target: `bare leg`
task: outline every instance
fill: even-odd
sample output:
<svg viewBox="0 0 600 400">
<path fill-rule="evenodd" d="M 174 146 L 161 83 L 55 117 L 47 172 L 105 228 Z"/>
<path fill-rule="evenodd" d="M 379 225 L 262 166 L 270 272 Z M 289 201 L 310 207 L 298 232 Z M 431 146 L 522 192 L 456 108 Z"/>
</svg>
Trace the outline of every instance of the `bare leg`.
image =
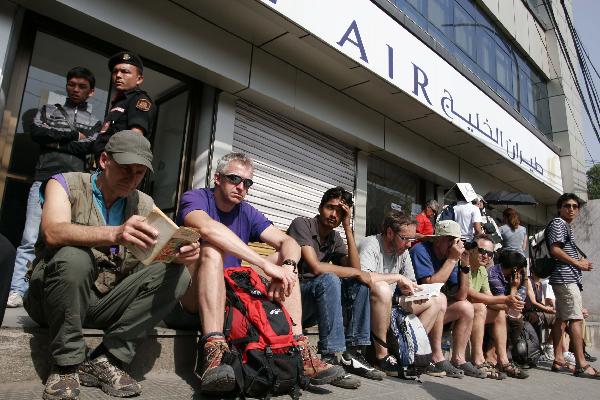
<svg viewBox="0 0 600 400">
<path fill-rule="evenodd" d="M 441 308 L 434 323 L 429 335 L 430 344 L 432 349 L 432 361 L 435 363 L 445 360 L 442 350 L 441 345 L 441 341 L 443 333 L 444 320 L 447 309 L 447 300 L 444 295 L 440 294 Z"/>
<path fill-rule="evenodd" d="M 485 360 L 483 353 L 483 342 L 485 327 L 487 312 L 487 308 L 485 304 L 481 303 L 473 303 L 474 311 L 474 316 L 471 334 L 471 359 L 473 364 L 476 365 L 482 364 Z"/>
<path fill-rule="evenodd" d="M 225 292 L 223 268 L 223 255 L 221 250 L 209 244 L 202 244 L 199 262 L 192 273 L 192 285 L 181 299 L 181 302 L 185 310 L 189 312 L 199 312 L 202 326 L 202 333 L 206 334 L 214 332 L 222 332 L 224 320 L 225 298 Z"/>
<path fill-rule="evenodd" d="M 563 354 L 563 337 L 566 326 L 566 322 L 556 318 L 552 330 L 552 335 L 554 351 L 554 361 L 558 364 L 562 364 L 565 362 Z"/>
<path fill-rule="evenodd" d="M 574 353 L 576 361 L 576 367 L 582 367 L 588 364 L 585 359 L 584 355 L 583 346 L 583 320 L 570 320 L 569 328 L 570 330 L 570 340 L 573 345 Z"/>
<path fill-rule="evenodd" d="M 385 341 L 390 322 L 393 292 L 389 284 L 385 282 L 378 282 L 371 286 L 370 296 L 371 316 L 371 329 L 373 334 L 380 339 Z M 376 341 L 373 341 L 377 359 L 381 359 L 388 355 L 388 350 Z"/>
<path fill-rule="evenodd" d="M 456 365 L 462 365 L 465 361 L 465 352 L 467 343 L 471 333 L 474 312 L 472 303 L 466 300 L 461 300 L 448 305 L 443 322 L 446 323 L 456 321 L 454 325 L 452 334 L 453 338 L 453 347 L 452 362 Z"/>
<path fill-rule="evenodd" d="M 504 365 L 509 362 L 507 354 L 507 329 L 506 314 L 504 310 L 489 310 L 490 315 L 493 319 L 493 335 L 494 339 L 495 355 L 497 356 L 495 364 L 497 363 Z"/>
<path fill-rule="evenodd" d="M 442 294 L 431 298 L 422 304 L 408 303 L 409 305 L 405 306 L 406 309 L 418 317 L 420 321 L 423 325 L 427 333 L 431 332 L 436 322 L 441 311 L 446 309 L 446 297 Z"/>
</svg>

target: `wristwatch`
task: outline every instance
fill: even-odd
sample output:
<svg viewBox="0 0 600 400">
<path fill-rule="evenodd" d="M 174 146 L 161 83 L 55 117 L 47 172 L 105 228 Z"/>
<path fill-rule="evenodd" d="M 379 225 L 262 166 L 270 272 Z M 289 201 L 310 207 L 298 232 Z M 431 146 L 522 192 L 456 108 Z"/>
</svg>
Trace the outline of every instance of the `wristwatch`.
<svg viewBox="0 0 600 400">
<path fill-rule="evenodd" d="M 297 265 L 296 261 L 295 261 L 291 259 L 287 259 L 283 261 L 282 266 L 289 265 L 293 267 L 293 273 L 297 274 Z"/>
<path fill-rule="evenodd" d="M 471 268 L 468 266 L 461 266 L 460 268 L 461 272 L 465 273 L 466 274 L 470 273 L 471 272 Z"/>
</svg>

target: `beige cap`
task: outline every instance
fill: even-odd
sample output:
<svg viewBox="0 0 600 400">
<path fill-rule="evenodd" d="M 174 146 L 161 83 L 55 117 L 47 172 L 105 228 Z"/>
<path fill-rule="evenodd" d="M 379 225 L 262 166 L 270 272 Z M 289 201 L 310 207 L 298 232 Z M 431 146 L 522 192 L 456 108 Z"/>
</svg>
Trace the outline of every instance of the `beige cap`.
<svg viewBox="0 0 600 400">
<path fill-rule="evenodd" d="M 435 235 L 429 235 L 429 237 L 434 237 L 449 236 L 457 238 L 461 238 L 461 232 L 459 224 L 457 222 L 450 220 L 441 220 L 436 223 L 435 228 Z"/>
</svg>

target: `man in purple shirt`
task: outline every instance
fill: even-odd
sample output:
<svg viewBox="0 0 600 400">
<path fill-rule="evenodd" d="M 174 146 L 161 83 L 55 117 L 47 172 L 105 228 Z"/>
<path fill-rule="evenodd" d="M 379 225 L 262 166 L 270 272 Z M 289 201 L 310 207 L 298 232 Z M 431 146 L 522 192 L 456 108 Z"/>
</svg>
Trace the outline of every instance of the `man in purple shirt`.
<svg viewBox="0 0 600 400">
<path fill-rule="evenodd" d="M 179 223 L 199 230 L 202 238 L 200 260 L 190 271 L 192 278 L 192 285 L 180 302 L 186 312 L 199 314 L 202 336 L 198 349 L 195 372 L 201 380 L 201 390 L 210 393 L 226 393 L 235 388 L 235 375 L 232 367 L 221 363 L 222 357 L 228 347 L 222 332 L 224 320 L 225 299 L 224 268 L 240 265 L 242 259 L 260 268 L 270 281 L 268 297 L 284 303 L 295 325 L 291 329 L 303 349 L 304 372 L 314 385 L 330 383 L 343 373 L 343 368 L 325 363 L 320 360 L 302 332 L 302 310 L 296 265 L 300 257 L 300 248 L 293 238 L 273 226 L 265 216 L 244 200 L 251 185 L 254 169 L 252 160 L 242 153 L 229 153 L 218 161 L 214 177 L 215 189 L 204 188 L 188 191 L 183 195 L 178 219 Z M 262 241 L 274 247 L 277 252 L 268 257 L 261 257 L 246 244 L 250 241 Z"/>
</svg>

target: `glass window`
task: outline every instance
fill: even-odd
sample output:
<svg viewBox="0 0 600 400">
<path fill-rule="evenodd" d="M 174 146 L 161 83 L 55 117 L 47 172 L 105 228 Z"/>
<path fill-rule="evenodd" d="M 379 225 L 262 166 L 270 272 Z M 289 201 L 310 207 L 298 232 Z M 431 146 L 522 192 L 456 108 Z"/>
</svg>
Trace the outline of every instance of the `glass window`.
<svg viewBox="0 0 600 400">
<path fill-rule="evenodd" d="M 389 0 L 453 54 L 467 67 L 495 91 L 510 105 L 518 111 L 527 110 L 529 114 L 534 116 L 532 124 L 545 133 L 549 133 L 549 117 L 546 97 L 546 84 L 523 57 L 518 49 L 511 44 L 504 35 L 494 24 L 490 18 L 483 13 L 474 0 Z"/>
<path fill-rule="evenodd" d="M 476 24 L 474 19 L 459 5 L 455 3 L 454 10 L 455 43 L 473 60 L 477 60 L 476 51 L 475 36 Z"/>
<path fill-rule="evenodd" d="M 419 192 L 419 181 L 418 177 L 394 164 L 374 156 L 370 156 L 368 162 L 367 185 L 367 235 L 371 235 L 379 233 L 381 224 L 385 213 L 393 209 L 404 212 L 409 214 L 413 214 L 413 210 L 421 209 L 416 199 Z"/>
</svg>

